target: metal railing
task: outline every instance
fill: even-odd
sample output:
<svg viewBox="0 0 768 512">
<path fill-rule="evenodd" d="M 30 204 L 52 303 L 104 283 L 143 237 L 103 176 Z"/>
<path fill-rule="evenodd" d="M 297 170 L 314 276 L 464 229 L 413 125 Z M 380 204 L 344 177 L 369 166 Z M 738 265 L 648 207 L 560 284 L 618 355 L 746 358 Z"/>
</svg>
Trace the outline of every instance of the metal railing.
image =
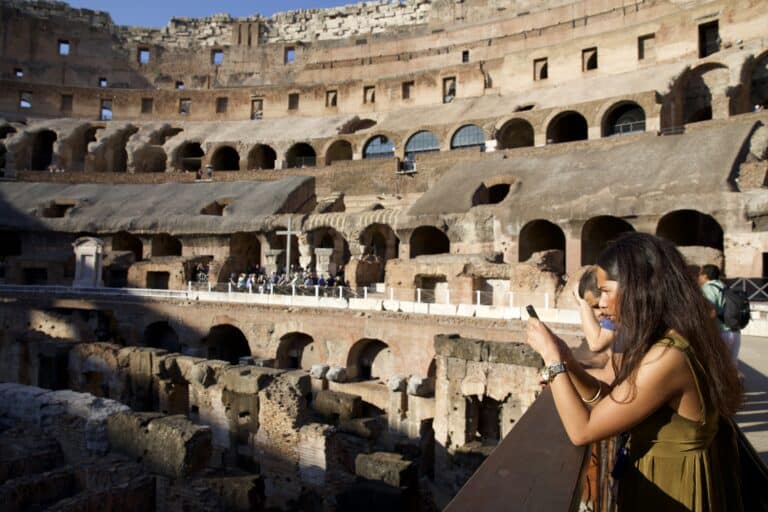
<svg viewBox="0 0 768 512">
<path fill-rule="evenodd" d="M 724 280 L 728 287 L 744 291 L 751 302 L 763 302 L 768 301 L 768 278 L 739 278 L 731 280 Z"/>
<path fill-rule="evenodd" d="M 639 121 L 623 123 L 617 124 L 613 126 L 612 132 L 609 136 L 617 136 L 624 135 L 641 132 L 644 132 L 646 128 L 646 123 L 644 119 L 643 121 Z"/>
</svg>

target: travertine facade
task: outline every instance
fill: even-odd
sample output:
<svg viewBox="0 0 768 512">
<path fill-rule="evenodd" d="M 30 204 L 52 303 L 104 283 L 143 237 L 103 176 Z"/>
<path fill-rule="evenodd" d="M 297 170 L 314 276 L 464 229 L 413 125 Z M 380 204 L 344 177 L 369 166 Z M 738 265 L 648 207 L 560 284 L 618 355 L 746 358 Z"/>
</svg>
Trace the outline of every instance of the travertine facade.
<svg viewBox="0 0 768 512">
<path fill-rule="evenodd" d="M 430 0 L 380 1 L 243 18 L 222 14 L 203 19 L 174 18 L 162 29 L 116 26 L 107 13 L 72 8 L 63 2 L 0 0 L 0 278 L 4 307 L 0 312 L 0 381 L 87 393 L 60 398 L 88 402 L 91 394 L 127 405 L 110 419 L 116 457 L 149 451 L 141 467 L 117 463 L 136 490 L 150 485 L 165 503 L 218 503 L 210 507 L 351 510 L 370 507 L 372 498 L 395 509 L 424 510 L 450 496 L 536 397 L 536 362 L 521 355 L 522 325 L 510 312 L 524 303 L 568 309 L 575 280 L 610 240 L 628 230 L 651 232 L 674 241 L 692 264 L 716 263 L 731 277 L 764 278 L 768 273 L 768 57 L 766 1 L 588 0 Z M 301 281 L 244 283 L 239 274 L 278 273 L 290 268 L 341 278 L 342 288 Z M 38 444 L 10 429 L 6 436 L 68 465 L 73 439 Z M 85 239 L 101 249 L 94 273 L 82 252 L 76 261 L 72 243 Z M 129 444 L 134 430 L 175 436 L 167 457 L 156 437 Z M 85 486 L 78 499 L 121 492 Z M 54 393 L 3 387 L 0 396 Z M 70 288 L 85 277 L 102 276 L 96 287 Z M 579 347 L 574 330 L 560 324 L 557 331 Z M 23 481 L 0 489 L 18 497 Z M 151 483 L 133 476 L 141 469 L 153 474 Z M 35 468 L 29 477 L 43 487 Z"/>
</svg>

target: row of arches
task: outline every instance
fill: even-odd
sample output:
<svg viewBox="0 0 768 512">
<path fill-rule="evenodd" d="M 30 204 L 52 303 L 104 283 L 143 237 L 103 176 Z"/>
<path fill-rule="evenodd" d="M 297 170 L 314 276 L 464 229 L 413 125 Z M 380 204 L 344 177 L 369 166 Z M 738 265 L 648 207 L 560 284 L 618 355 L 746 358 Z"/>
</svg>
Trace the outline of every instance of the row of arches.
<svg viewBox="0 0 768 512">
<path fill-rule="evenodd" d="M 748 94 L 738 101 L 729 96 L 731 71 L 726 64 L 718 62 L 707 62 L 688 71 L 676 84 L 677 93 L 664 104 L 661 123 L 667 127 L 707 120 L 715 117 L 715 109 L 720 109 L 720 116 L 748 111 L 759 106 L 768 108 L 768 52 L 764 52 L 751 62 L 748 71 Z M 487 140 L 495 139 L 500 149 L 534 146 L 534 127 L 522 115 L 505 121 L 490 135 L 474 123 L 460 126 L 450 134 L 444 145 L 435 134 L 426 130 L 419 130 L 400 141 L 394 140 L 391 135 L 379 133 L 368 138 L 362 145 L 362 158 L 379 158 L 395 156 L 395 146 L 403 142 L 407 158 L 422 152 L 438 151 L 442 148 L 458 149 L 483 146 Z M 619 134 L 646 131 L 646 111 L 634 101 L 620 100 L 605 108 L 599 120 L 601 137 L 608 137 Z M 550 116 L 540 131 L 546 134 L 547 144 L 588 139 L 589 124 L 585 116 L 573 108 Z M 54 150 L 57 134 L 51 130 L 41 130 L 34 135 L 29 165 L 31 170 L 44 170 L 53 162 Z M 286 167 L 315 166 L 318 160 L 318 149 L 303 141 L 291 147 L 282 157 Z M 248 169 L 274 169 L 279 158 L 274 148 L 266 144 L 259 144 L 250 149 L 245 161 Z M 174 163 L 179 169 L 198 170 L 205 154 L 198 142 L 190 142 L 181 147 Z M 346 139 L 337 139 L 322 151 L 325 166 L 337 161 L 352 160 L 355 153 L 353 143 Z M 216 149 L 210 160 L 215 170 L 239 170 L 241 160 L 237 150 L 229 145 Z M 74 140 L 71 167 L 79 170 L 84 161 L 89 141 L 95 140 L 96 127 L 89 127 L 83 141 Z M 153 171 L 164 170 L 164 165 L 155 162 L 147 168 Z"/>
<path fill-rule="evenodd" d="M 352 344 L 345 359 L 348 379 L 355 380 L 387 379 L 395 373 L 392 351 L 387 343 L 378 339 L 364 338 Z M 327 350 L 318 343 L 307 333 L 295 331 L 284 334 L 279 340 L 274 356 L 274 367 L 281 369 L 300 369 L 309 370 L 314 364 L 326 364 L 328 360 Z M 247 338 L 240 329 L 230 324 L 213 325 L 206 335 L 200 339 L 198 345 L 202 348 L 204 357 L 226 361 L 232 364 L 238 364 L 242 358 L 251 356 L 252 354 Z M 175 330 L 167 320 L 150 323 L 144 330 L 142 345 L 166 350 L 173 353 L 182 352 L 186 347 Z"/>
<path fill-rule="evenodd" d="M 665 215 L 658 221 L 655 235 L 668 239 L 680 247 L 697 246 L 711 248 L 722 252 L 724 246 L 723 241 L 724 234 L 721 226 L 712 216 L 693 210 L 676 210 Z M 584 223 L 581 230 L 581 265 L 594 264 L 600 252 L 621 233 L 635 231 L 635 227 L 625 219 L 612 216 L 596 216 Z M 566 251 L 565 233 L 558 225 L 543 219 L 529 221 L 521 230 L 518 238 L 519 262 L 528 261 L 534 253 L 549 250 Z"/>
<path fill-rule="evenodd" d="M 242 168 L 270 170 L 278 167 L 278 155 L 276 150 L 268 144 L 256 144 L 248 152 L 243 163 L 237 149 L 230 145 L 223 145 L 214 149 L 208 161 L 216 171 L 236 171 Z M 579 112 L 567 111 L 556 116 L 547 126 L 547 141 L 553 143 L 587 139 L 587 120 Z M 603 136 L 630 131 L 645 131 L 645 113 L 638 104 L 630 102 L 624 102 L 609 111 Z M 505 122 L 495 135 L 501 150 L 534 145 L 534 129 L 530 122 L 520 117 Z M 31 158 L 29 166 L 30 170 L 45 170 L 53 163 L 54 150 L 57 134 L 51 130 L 41 130 L 33 135 Z M 483 148 L 488 138 L 480 126 L 473 124 L 459 126 L 451 135 L 448 145 L 449 149 Z M 417 154 L 440 151 L 442 146 L 437 135 L 428 130 L 418 130 L 405 140 L 404 153 L 406 159 L 413 159 Z M 180 169 L 192 171 L 201 170 L 206 154 L 200 142 L 190 141 L 181 145 L 176 151 L 173 164 Z M 300 142 L 291 146 L 283 156 L 284 167 L 290 168 L 313 167 L 318 164 L 318 151 L 308 142 Z M 362 144 L 362 159 L 390 158 L 395 156 L 395 141 L 387 134 L 374 134 Z M 355 158 L 353 143 L 345 139 L 334 140 L 327 148 L 322 163 L 326 165 Z M 166 168 L 164 162 L 151 162 L 141 167 L 149 172 L 163 172 Z M 87 140 L 83 141 L 83 159 L 87 149 L 87 144 L 95 139 L 95 128 L 88 131 Z M 121 169 L 125 171 L 127 158 L 125 153 Z"/>
<path fill-rule="evenodd" d="M 723 229 L 712 216 L 693 210 L 686 209 L 667 213 L 657 223 L 656 234 L 672 241 L 679 246 L 701 246 L 723 251 Z M 604 215 L 591 218 L 585 222 L 581 230 L 581 264 L 591 264 L 609 241 L 614 239 L 623 232 L 636 230 L 631 223 L 618 217 Z M 563 229 L 548 220 L 538 219 L 527 222 L 520 231 L 518 238 L 518 262 L 528 261 L 534 253 L 549 250 L 566 250 L 566 239 Z M 358 241 L 367 254 L 376 256 L 384 261 L 398 257 L 400 239 L 391 227 L 376 222 L 360 232 Z M 412 230 L 408 241 L 410 258 L 426 255 L 447 254 L 451 252 L 451 241 L 444 231 L 434 226 L 420 226 Z M 351 255 L 348 242 L 343 234 L 330 227 L 321 227 L 308 231 L 312 247 L 332 249 L 337 253 L 337 264 L 344 265 L 349 262 Z M 242 263 L 246 261 L 259 264 L 261 257 L 261 244 L 255 234 L 243 233 L 233 233 L 230 242 L 230 256 Z M 151 256 L 157 257 L 182 255 L 182 240 L 165 232 L 153 236 L 151 240 Z M 112 236 L 112 251 L 132 251 L 136 261 L 141 261 L 143 253 L 143 241 L 138 237 L 126 232 L 119 232 Z M 297 246 L 292 250 L 295 260 L 293 264 L 298 265 L 299 250 Z M 282 238 L 268 238 L 278 250 Z"/>
</svg>

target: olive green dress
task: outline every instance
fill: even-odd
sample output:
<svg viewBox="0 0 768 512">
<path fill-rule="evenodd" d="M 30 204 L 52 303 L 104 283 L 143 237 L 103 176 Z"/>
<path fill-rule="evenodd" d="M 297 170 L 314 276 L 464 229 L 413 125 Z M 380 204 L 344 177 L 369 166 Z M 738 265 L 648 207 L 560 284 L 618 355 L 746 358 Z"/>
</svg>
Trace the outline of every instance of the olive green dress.
<svg viewBox="0 0 768 512">
<path fill-rule="evenodd" d="M 722 443 L 717 439 L 719 420 L 718 413 L 706 405 L 701 389 L 704 372 L 688 342 L 679 336 L 671 335 L 657 343 L 683 351 L 691 368 L 702 405 L 702 422 L 684 418 L 665 405 L 631 430 L 628 444 L 631 462 L 625 474 L 619 481 L 618 510 L 622 512 L 629 511 L 675 512 L 681 511 L 712 512 L 741 510 L 740 503 L 735 503 L 731 483 L 727 482 L 728 474 L 733 472 L 730 461 L 724 466 Z"/>
</svg>

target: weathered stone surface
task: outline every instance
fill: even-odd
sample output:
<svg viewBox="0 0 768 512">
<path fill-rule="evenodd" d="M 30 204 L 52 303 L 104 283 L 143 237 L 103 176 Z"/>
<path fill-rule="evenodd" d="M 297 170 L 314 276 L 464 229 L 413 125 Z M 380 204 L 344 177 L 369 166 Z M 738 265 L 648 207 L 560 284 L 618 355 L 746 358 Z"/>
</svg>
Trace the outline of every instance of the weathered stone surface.
<svg viewBox="0 0 768 512">
<path fill-rule="evenodd" d="M 239 512 L 249 512 L 255 510 L 261 510 L 264 505 L 264 483 L 262 477 L 255 475 L 244 475 L 240 476 L 236 475 L 218 476 L 204 477 L 202 480 L 220 496 L 226 511 Z"/>
<path fill-rule="evenodd" d="M 407 391 L 409 395 L 424 397 L 431 396 L 434 392 L 434 378 L 416 376 L 412 376 L 408 378 Z"/>
<path fill-rule="evenodd" d="M 361 454 L 356 457 L 356 474 L 361 477 L 371 480 L 375 480 L 383 482 L 394 487 L 409 487 L 415 485 L 417 478 L 416 468 L 411 461 L 404 460 L 401 454 L 382 452 L 376 452 L 369 454 Z"/>
<path fill-rule="evenodd" d="M 28 424 L 21 424 L 0 433 L 0 484 L 10 479 L 43 472 L 51 470 L 62 463 L 63 454 L 59 445 L 56 441 L 48 436 L 40 429 Z"/>
<path fill-rule="evenodd" d="M 222 370 L 219 383 L 226 389 L 240 393 L 257 393 L 264 388 L 278 375 L 285 372 L 269 368 L 264 368 L 247 365 L 239 365 L 237 366 L 230 366 Z"/>
<path fill-rule="evenodd" d="M 283 373 L 282 378 L 289 382 L 300 395 L 308 395 L 311 391 L 311 380 L 309 374 L 303 370 L 295 370 Z"/>
<path fill-rule="evenodd" d="M 392 376 L 387 381 L 387 386 L 390 391 L 394 392 L 398 392 L 405 391 L 408 385 L 408 380 L 406 377 L 398 376 Z"/>
<path fill-rule="evenodd" d="M 139 413 L 128 412 L 116 415 L 108 420 L 108 430 L 110 441 L 116 450 L 141 460 L 149 470 L 169 477 L 178 478 L 189 476 L 207 465 L 212 452 L 210 428 L 193 424 L 184 416 L 165 416 L 153 413 Z"/>
<path fill-rule="evenodd" d="M 479 362 L 484 361 L 499 364 L 510 364 L 535 367 L 543 367 L 543 362 L 538 354 L 526 344 L 514 342 L 505 343 L 464 338 L 458 335 L 437 335 L 435 339 L 435 350 L 438 355 L 462 360 Z"/>
<path fill-rule="evenodd" d="M 327 417 L 347 420 L 359 417 L 362 410 L 362 399 L 358 396 L 336 391 L 325 390 L 320 391 L 316 394 L 312 403 L 312 408 L 317 412 Z"/>
<path fill-rule="evenodd" d="M 327 379 L 334 382 L 346 382 L 347 378 L 347 373 L 345 368 L 337 366 L 332 366 L 328 371 L 326 375 Z"/>
<path fill-rule="evenodd" d="M 355 435 L 367 439 L 377 439 L 383 430 L 385 425 L 380 417 L 375 417 L 371 418 L 355 418 L 347 420 L 340 420 L 338 427 L 340 431 Z"/>
<path fill-rule="evenodd" d="M 311 367 L 310 374 L 312 378 L 317 379 L 323 379 L 326 375 L 330 368 L 328 365 L 315 364 Z"/>
</svg>

